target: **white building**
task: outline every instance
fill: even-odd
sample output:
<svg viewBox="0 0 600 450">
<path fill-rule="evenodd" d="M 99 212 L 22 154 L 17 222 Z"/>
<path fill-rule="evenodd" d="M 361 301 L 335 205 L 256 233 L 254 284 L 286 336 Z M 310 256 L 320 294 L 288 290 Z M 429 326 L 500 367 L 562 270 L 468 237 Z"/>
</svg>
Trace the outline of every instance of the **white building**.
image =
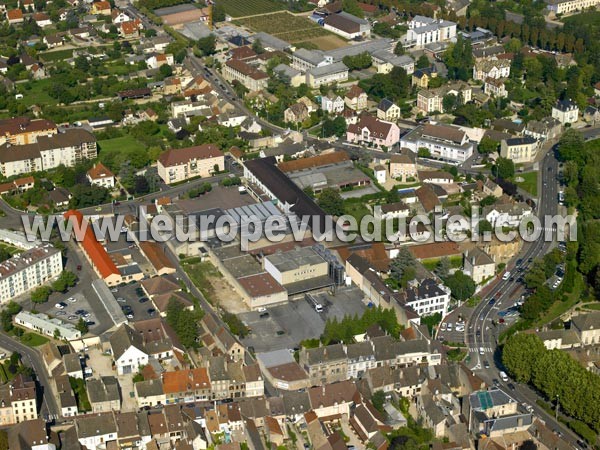
<svg viewBox="0 0 600 450">
<path fill-rule="evenodd" d="M 371 27 L 368 20 L 362 19 L 345 12 L 339 12 L 341 13 L 331 14 L 325 18 L 323 26 L 324 28 L 349 40 L 360 38 L 365 38 L 370 36 Z"/>
<path fill-rule="evenodd" d="M 27 311 L 20 311 L 15 317 L 15 323 L 23 327 L 36 331 L 37 333 L 52 337 L 58 335 L 61 339 L 65 339 L 68 341 L 79 339 L 81 338 L 81 332 L 74 327 L 73 323 L 65 322 L 57 318 L 51 318 L 47 315 L 42 313 L 34 314 Z"/>
<path fill-rule="evenodd" d="M 476 61 L 473 70 L 473 79 L 484 81 L 489 78 L 494 79 L 509 78 L 510 72 L 511 60 L 503 59 L 491 58 L 493 59 L 487 59 Z"/>
<path fill-rule="evenodd" d="M 342 61 L 327 65 L 316 67 L 307 71 L 306 74 L 306 84 L 312 88 L 317 88 L 323 85 L 348 81 L 348 68 Z"/>
<path fill-rule="evenodd" d="M 406 36 L 406 47 L 422 48 L 426 45 L 439 42 L 452 41 L 456 39 L 456 23 L 440 19 L 435 19 L 418 15 L 409 22 L 409 29 Z"/>
<path fill-rule="evenodd" d="M 565 100 L 561 100 L 557 101 L 556 105 L 552 107 L 552 117 L 558 120 L 562 125 L 566 125 L 568 123 L 573 123 L 577 122 L 579 114 L 579 109 L 576 103 L 569 99 Z"/>
<path fill-rule="evenodd" d="M 114 414 L 112 412 L 101 414 L 91 414 L 74 419 L 75 425 L 79 443 L 85 448 L 89 450 L 101 450 L 107 448 L 107 443 L 112 441 L 116 442 L 118 434 Z"/>
<path fill-rule="evenodd" d="M 331 96 L 327 95 L 321 97 L 321 106 L 322 110 L 328 113 L 333 114 L 337 114 L 343 112 L 345 107 L 345 103 L 343 98 L 337 94 L 337 96 L 332 94 Z"/>
<path fill-rule="evenodd" d="M 443 318 L 448 312 L 448 308 L 451 293 L 450 289 L 442 284 L 438 284 L 434 279 L 429 278 L 422 281 L 420 284 L 416 281 L 408 286 L 405 290 L 399 293 L 400 303 L 410 307 L 420 316 L 426 316 L 441 312 Z"/>
<path fill-rule="evenodd" d="M 115 184 L 115 175 L 107 168 L 100 162 L 98 162 L 85 174 L 90 184 L 100 186 L 105 188 L 110 189 L 114 188 Z"/>
<path fill-rule="evenodd" d="M 62 258 L 61 252 L 57 249 L 48 244 L 31 249 L 16 255 L 0 264 L 0 303 L 5 303 L 37 287 L 58 276 L 63 271 Z"/>
<path fill-rule="evenodd" d="M 552 12 L 556 15 L 561 14 L 570 13 L 596 7 L 600 4 L 600 0 L 546 0 L 546 7 L 548 11 Z"/>
<path fill-rule="evenodd" d="M 464 273 L 472 278 L 475 283 L 479 284 L 495 275 L 495 263 L 489 255 L 475 246 L 473 249 L 467 251 L 464 255 Z"/>
<path fill-rule="evenodd" d="M 493 205 L 483 208 L 483 217 L 495 227 L 518 227 L 523 219 L 533 214 L 530 206 L 524 203 L 518 203 L 514 204 L 507 204 Z"/>
<path fill-rule="evenodd" d="M 140 368 L 149 363 L 149 356 L 146 352 L 144 344 L 141 335 L 127 324 L 123 324 L 114 332 L 110 338 L 111 349 L 118 375 L 130 374 L 138 372 Z"/>
<path fill-rule="evenodd" d="M 475 148 L 475 144 L 469 140 L 468 135 L 462 130 L 456 127 L 447 125 L 431 124 L 425 124 L 418 127 L 401 137 L 400 142 L 400 147 L 405 147 L 417 154 L 420 148 L 424 148 L 428 150 L 433 158 L 439 159 L 455 163 L 462 163 L 472 156 Z"/>
</svg>

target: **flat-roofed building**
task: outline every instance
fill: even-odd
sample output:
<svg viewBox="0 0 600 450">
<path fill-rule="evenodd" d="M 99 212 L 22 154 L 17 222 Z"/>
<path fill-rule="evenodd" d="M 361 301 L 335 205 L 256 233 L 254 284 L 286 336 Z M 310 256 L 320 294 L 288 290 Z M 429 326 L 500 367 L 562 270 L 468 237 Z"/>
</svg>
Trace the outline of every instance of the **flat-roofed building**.
<svg viewBox="0 0 600 450">
<path fill-rule="evenodd" d="M 64 322 L 57 318 L 51 318 L 47 315 L 43 313 L 39 313 L 35 314 L 27 311 L 20 311 L 15 317 L 15 323 L 21 326 L 35 331 L 41 334 L 52 337 L 58 336 L 63 339 L 70 340 L 81 339 L 81 332 L 74 327 L 76 326 L 68 322 Z"/>
<path fill-rule="evenodd" d="M 323 85 L 347 81 L 349 69 L 342 61 L 330 64 L 316 67 L 311 69 L 306 72 L 306 84 L 312 88 L 317 88 Z"/>
<path fill-rule="evenodd" d="M 284 286 L 290 284 L 298 282 L 328 275 L 328 264 L 315 250 L 310 247 L 305 247 L 292 250 L 288 252 L 269 255 L 264 258 L 264 268 L 278 283 Z"/>
</svg>

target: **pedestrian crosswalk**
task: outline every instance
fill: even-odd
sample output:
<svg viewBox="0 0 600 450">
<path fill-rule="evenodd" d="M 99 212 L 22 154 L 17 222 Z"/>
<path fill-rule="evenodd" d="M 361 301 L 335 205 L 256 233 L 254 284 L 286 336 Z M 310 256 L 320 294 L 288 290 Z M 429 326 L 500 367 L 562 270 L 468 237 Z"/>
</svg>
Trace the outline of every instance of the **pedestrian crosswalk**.
<svg viewBox="0 0 600 450">
<path fill-rule="evenodd" d="M 469 347 L 469 352 L 472 353 L 479 353 L 480 349 L 483 348 L 486 353 L 492 353 L 494 350 L 490 347 Z"/>
</svg>

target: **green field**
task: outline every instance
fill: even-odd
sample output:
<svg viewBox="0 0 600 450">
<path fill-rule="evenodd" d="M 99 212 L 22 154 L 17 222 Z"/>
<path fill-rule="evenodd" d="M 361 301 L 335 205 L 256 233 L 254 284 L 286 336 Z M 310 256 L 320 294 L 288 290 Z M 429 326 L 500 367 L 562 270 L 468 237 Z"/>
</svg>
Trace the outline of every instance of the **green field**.
<svg viewBox="0 0 600 450">
<path fill-rule="evenodd" d="M 293 43 L 331 35 L 328 31 L 306 17 L 295 16 L 288 12 L 276 12 L 278 13 L 268 14 L 239 20 L 235 22 L 256 32 L 265 32 L 270 34 L 289 43 Z"/>
<path fill-rule="evenodd" d="M 109 153 L 118 153 L 122 152 L 127 153 L 139 151 L 141 152 L 145 151 L 144 145 L 131 136 L 124 136 L 107 140 L 103 140 L 98 142 L 99 151 L 104 154 Z"/>
<path fill-rule="evenodd" d="M 278 2 L 271 0 L 247 0 L 243 1 L 235 0 L 219 0 L 219 6 L 222 6 L 226 13 L 232 17 L 240 17 L 268 13 L 278 11 L 285 9 L 284 5 Z"/>
<path fill-rule="evenodd" d="M 517 174 L 517 177 L 521 177 L 525 180 L 523 182 L 517 183 L 518 186 L 528 192 L 533 196 L 537 196 L 537 187 L 538 185 L 537 180 L 538 172 L 528 172 L 524 173 Z"/>
</svg>

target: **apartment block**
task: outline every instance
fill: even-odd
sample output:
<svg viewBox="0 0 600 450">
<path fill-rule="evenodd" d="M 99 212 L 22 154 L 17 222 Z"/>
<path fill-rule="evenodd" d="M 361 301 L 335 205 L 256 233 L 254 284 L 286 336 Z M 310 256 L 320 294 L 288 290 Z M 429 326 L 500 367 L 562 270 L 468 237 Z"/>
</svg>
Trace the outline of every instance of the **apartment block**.
<svg viewBox="0 0 600 450">
<path fill-rule="evenodd" d="M 472 156 L 475 148 L 475 144 L 469 140 L 468 135 L 461 129 L 447 125 L 431 124 L 425 124 L 417 127 L 402 137 L 400 141 L 401 146 L 407 148 L 415 153 L 421 148 L 428 149 L 432 157 L 455 163 L 462 163 Z"/>
<path fill-rule="evenodd" d="M 24 135 L 14 136 L 14 139 L 6 140 L 0 146 L 0 172 L 7 177 L 20 174 L 56 168 L 60 165 L 71 167 L 85 160 L 97 158 L 97 144 L 94 135 L 82 129 L 70 129 L 59 133 L 49 133 L 33 137 Z M 35 142 L 25 142 L 33 139 Z"/>
<path fill-rule="evenodd" d="M 45 245 L 31 249 L 16 255 L 0 264 L 0 303 L 4 303 L 39 286 L 56 277 L 63 271 L 61 252 L 57 249 L 48 244 Z"/>
<path fill-rule="evenodd" d="M 177 149 L 172 149 L 160 155 L 158 159 L 158 174 L 166 184 L 171 184 L 186 180 L 195 177 L 205 177 L 209 176 L 216 171 L 220 171 L 224 170 L 224 154 L 213 144 L 204 144 L 199 146 Z"/>
</svg>

